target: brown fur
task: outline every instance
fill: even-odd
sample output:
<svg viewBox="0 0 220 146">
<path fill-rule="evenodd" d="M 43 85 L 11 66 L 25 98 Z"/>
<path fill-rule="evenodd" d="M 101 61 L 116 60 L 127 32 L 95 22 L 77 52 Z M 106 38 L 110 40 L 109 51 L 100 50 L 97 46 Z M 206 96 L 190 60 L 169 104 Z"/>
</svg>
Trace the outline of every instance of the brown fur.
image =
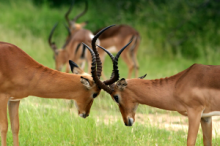
<svg viewBox="0 0 220 146">
<path fill-rule="evenodd" d="M 0 42 L 0 122 L 1 138 L 2 146 L 6 146 L 6 136 L 8 127 L 7 116 L 7 104 L 9 100 L 9 111 L 12 127 L 14 145 L 18 145 L 18 138 L 19 126 L 18 113 L 19 101 L 14 101 L 22 99 L 30 95 L 46 98 L 65 99 L 74 99 L 78 106 L 78 113 L 80 114 L 84 113 L 85 117 L 89 115 L 90 109 L 93 102 L 93 94 L 99 94 L 100 90 L 96 85 L 90 75 L 78 75 L 66 73 L 58 72 L 60 71 L 53 70 L 38 63 L 23 51 L 16 46 L 8 43 Z M 90 87 L 89 87 L 82 83 L 82 77 L 89 81 Z"/>
<path fill-rule="evenodd" d="M 83 49 L 81 48 L 76 52 L 77 46 L 83 42 L 89 45 L 90 47 L 91 41 L 92 40 L 90 36 L 91 34 L 92 36 L 92 32 L 88 30 L 84 29 L 79 29 L 73 34 L 72 34 L 69 42 L 64 49 L 61 49 L 57 50 L 57 53 L 55 53 L 55 60 L 56 70 L 59 70 L 59 72 L 62 68 L 62 66 L 66 65 L 66 72 L 69 72 L 69 68 L 68 63 L 69 60 L 72 60 L 78 64 L 82 64 L 81 63 L 86 60 L 80 60 L 80 57 L 82 53 Z M 89 58 L 87 59 L 88 63 L 88 67 L 90 70 L 90 65 L 91 61 L 88 59 L 91 59 L 89 52 L 88 54 Z"/>
<path fill-rule="evenodd" d="M 203 141 L 205 146 L 212 146 L 212 126 L 211 117 L 203 117 L 202 114 L 206 114 L 215 111 L 220 111 L 220 66 L 213 66 L 207 65 L 195 64 L 187 69 L 171 77 L 153 80 L 134 79 L 130 79 L 126 80 L 126 84 L 119 84 L 123 87 L 117 88 L 119 87 L 115 86 L 115 91 L 111 95 L 113 99 L 117 95 L 119 98 L 119 107 L 125 124 L 130 126 L 134 123 L 129 124 L 129 119 L 132 118 L 135 122 L 135 110 L 138 104 L 144 104 L 155 107 L 167 110 L 176 111 L 186 116 L 188 116 L 189 124 L 187 143 L 188 146 L 195 145 L 197 135 L 199 127 L 200 122 L 201 122 L 203 133 Z"/>
</svg>

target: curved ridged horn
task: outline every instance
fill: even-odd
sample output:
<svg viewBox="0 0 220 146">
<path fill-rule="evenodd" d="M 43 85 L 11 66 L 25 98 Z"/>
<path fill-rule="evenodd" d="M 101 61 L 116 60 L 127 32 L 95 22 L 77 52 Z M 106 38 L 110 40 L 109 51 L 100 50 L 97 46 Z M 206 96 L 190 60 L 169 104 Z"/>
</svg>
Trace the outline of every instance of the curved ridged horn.
<svg viewBox="0 0 220 146">
<path fill-rule="evenodd" d="M 56 42 L 53 42 L 51 41 L 54 31 L 56 28 L 58 24 L 57 22 L 52 29 L 49 36 L 48 41 L 49 44 L 55 53 L 56 49 L 57 51 L 57 47 L 55 43 Z"/>
<path fill-rule="evenodd" d="M 86 0 L 85 4 L 85 8 L 83 12 L 77 15 L 76 17 L 71 20 L 74 22 L 78 21 L 76 20 L 78 19 L 86 13 L 88 9 L 88 1 Z"/>
<path fill-rule="evenodd" d="M 107 85 L 110 85 L 117 81 L 118 81 L 120 76 L 119 77 L 118 63 L 118 59 L 120 55 L 129 44 L 133 41 L 134 37 L 133 35 L 129 43 L 122 48 L 116 55 L 115 57 L 107 50 L 105 48 L 98 46 L 105 51 L 111 58 L 114 58 L 112 59 L 113 63 L 113 69 L 112 74 L 110 79 L 103 82 Z"/>
<path fill-rule="evenodd" d="M 100 81 L 101 72 L 102 68 L 100 58 L 96 48 L 96 44 L 95 44 L 97 39 L 101 34 L 102 33 L 107 29 L 115 25 L 111 25 L 111 26 L 105 28 L 96 34 L 92 41 L 92 45 L 93 53 L 95 54 L 96 65 L 95 66 L 94 63 L 94 56 L 93 58 L 91 70 L 92 75 L 93 79 L 99 88 L 100 88 L 104 90 L 110 94 L 114 91 L 113 87 L 114 87 L 113 83 L 119 79 L 118 63 L 118 59 L 120 55 L 127 46 L 132 42 L 133 38 L 133 36 L 130 42 L 126 45 L 117 53 L 116 57 L 115 58 L 112 54 L 102 47 L 101 48 L 108 53 L 108 54 L 111 58 L 113 62 L 113 73 L 112 78 L 108 81 L 107 82 L 108 85 L 110 85 L 110 88 L 103 82 Z M 91 50 L 87 45 L 83 43 L 88 49 Z M 93 57 L 93 55 L 91 51 L 89 52 L 91 53 Z M 98 73 L 100 73 L 100 76 L 98 76 Z M 96 66 L 97 64 L 97 69 L 96 71 Z"/>
<path fill-rule="evenodd" d="M 96 75 L 96 59 L 95 54 L 92 49 L 90 49 L 85 43 L 81 43 L 85 46 L 86 46 L 86 47 L 90 52 L 92 57 L 91 70 L 92 76 L 94 81 L 93 73 L 95 77 Z"/>
<path fill-rule="evenodd" d="M 110 94 L 114 91 L 111 89 L 102 82 L 100 81 L 98 75 L 97 77 L 96 64 L 96 59 L 95 54 L 87 45 L 83 43 L 84 46 L 86 46 L 87 50 L 88 48 L 92 56 L 92 61 L 91 72 L 93 79 L 99 88 L 103 89 L 104 90 Z"/>
<path fill-rule="evenodd" d="M 66 12 L 65 17 L 65 18 L 68 23 L 70 27 L 71 25 L 71 19 L 70 21 L 68 17 L 72 9 L 74 4 L 74 0 L 73 0 L 71 5 L 68 11 Z"/>
<path fill-rule="evenodd" d="M 71 39 L 71 32 L 68 26 L 64 24 L 66 29 L 67 29 L 68 33 L 68 35 L 65 43 L 62 48 L 63 50 L 70 41 Z"/>
<path fill-rule="evenodd" d="M 99 79 L 100 78 L 102 70 L 102 65 L 98 52 L 96 48 L 96 41 L 101 34 L 106 30 L 115 25 L 110 25 L 112 26 L 109 26 L 103 29 L 96 34 L 92 40 L 92 48 L 96 56 L 97 71 L 97 75 Z"/>
<path fill-rule="evenodd" d="M 110 57 L 112 61 L 113 64 L 114 62 L 114 56 L 108 51 L 103 47 L 96 44 L 96 46 L 97 46 L 105 51 Z"/>
</svg>

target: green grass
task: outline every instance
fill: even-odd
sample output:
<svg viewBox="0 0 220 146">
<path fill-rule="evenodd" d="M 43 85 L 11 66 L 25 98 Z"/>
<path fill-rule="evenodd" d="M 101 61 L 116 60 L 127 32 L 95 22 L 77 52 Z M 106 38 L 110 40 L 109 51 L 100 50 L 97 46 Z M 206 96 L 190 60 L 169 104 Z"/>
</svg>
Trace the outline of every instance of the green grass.
<svg viewBox="0 0 220 146">
<path fill-rule="evenodd" d="M 168 146 L 185 145 L 186 143 L 187 132 L 183 130 L 175 131 L 170 131 L 163 129 L 156 128 L 161 126 L 159 122 L 154 124 L 159 126 L 152 125 L 146 121 L 146 124 L 135 123 L 135 125 L 131 127 L 126 127 L 123 123 L 115 104 L 109 99 L 97 98 L 91 112 L 90 116 L 86 119 L 79 118 L 76 114 L 76 110 L 74 109 L 69 110 L 67 107 L 67 101 L 62 100 L 44 99 L 34 97 L 30 97 L 22 100 L 19 113 L 20 117 L 20 145 L 61 145 L 65 146 L 74 145 L 100 145 L 104 146 L 117 145 L 132 145 L 142 146 L 149 145 L 157 145 Z M 197 145 L 202 145 L 202 135 L 200 129 L 197 139 Z M 12 144 L 12 133 L 9 129 L 7 142 Z M 109 116 L 118 117 L 117 121 L 111 122 L 110 117 L 109 120 L 105 118 Z M 213 139 L 213 145 L 217 146 L 220 141 L 219 137 L 218 138 Z M 104 102 L 106 105 L 103 109 L 103 104 Z M 107 123 L 102 122 L 105 120 Z M 108 111 L 105 110 L 108 108 Z"/>
<path fill-rule="evenodd" d="M 91 110 L 91 114 L 87 119 L 83 119 L 77 116 L 75 108 L 69 110 L 69 102 L 62 100 L 45 99 L 34 97 L 30 97 L 22 100 L 19 111 L 20 119 L 20 145 L 34 145 L 38 146 L 47 145 L 61 145 L 65 146 L 76 145 L 98 145 L 102 146 L 115 145 L 119 146 L 126 145 L 132 146 L 137 145 L 143 146 L 148 145 L 169 146 L 186 145 L 187 131 L 182 130 L 178 131 L 167 130 L 158 128 L 161 123 L 154 123 L 157 125 L 152 125 L 147 121 L 143 124 L 138 119 L 133 127 L 128 127 L 124 126 L 120 113 L 117 106 L 107 93 L 102 92 L 100 96 L 95 100 Z M 58 9 L 50 8 L 45 5 L 41 7 L 36 7 L 28 1 L 25 3 L 20 0 L 16 2 L 12 0 L 6 3 L 0 2 L 0 7 L 1 11 L 0 16 L 0 41 L 9 42 L 18 46 L 26 52 L 37 61 L 46 66 L 54 69 L 53 53 L 47 42 L 47 38 L 50 31 L 55 22 L 59 21 L 60 24 L 54 38 L 59 46 L 62 46 L 62 42 L 65 38 L 66 34 L 63 30 L 62 21 L 67 8 L 63 7 Z M 165 44 L 165 48 L 160 42 L 163 37 L 160 31 L 155 28 L 150 29 L 141 24 L 133 22 L 137 30 L 141 33 L 142 39 L 138 54 L 138 59 L 140 66 L 140 70 L 139 75 L 148 74 L 147 79 L 160 78 L 170 76 L 187 68 L 194 63 L 211 64 L 219 64 L 219 49 L 215 51 L 208 45 L 203 45 L 202 40 L 198 39 L 194 44 L 200 48 L 206 48 L 200 50 L 200 57 L 195 59 L 188 58 L 182 56 L 181 52 L 177 50 L 177 55 L 173 55 L 171 50 L 169 44 Z M 166 114 L 174 116 L 179 115 L 176 113 L 140 105 L 138 108 L 137 113 L 145 114 L 146 118 L 148 114 Z M 119 61 L 120 77 L 127 77 L 127 68 L 124 62 L 121 60 Z M 104 69 L 105 75 L 110 76 L 112 70 L 110 58 L 106 58 Z M 202 145 L 202 135 L 200 129 L 197 139 L 197 145 Z M 12 146 L 12 136 L 10 128 L 7 139 L 8 144 Z M 213 145 L 217 146 L 220 142 L 219 136 L 213 139 Z M 89 14 L 85 15 L 82 20 L 89 18 L 96 13 L 91 10 Z M 110 19 L 105 22 L 100 22 L 101 24 L 113 22 Z M 112 123 L 111 117 L 118 119 Z M 81 6 L 76 8 L 76 12 L 80 11 Z M 87 27 L 95 28 L 93 23 Z M 110 124 L 105 124 L 106 120 L 109 121 Z M 64 39 L 57 39 L 60 37 Z"/>
</svg>

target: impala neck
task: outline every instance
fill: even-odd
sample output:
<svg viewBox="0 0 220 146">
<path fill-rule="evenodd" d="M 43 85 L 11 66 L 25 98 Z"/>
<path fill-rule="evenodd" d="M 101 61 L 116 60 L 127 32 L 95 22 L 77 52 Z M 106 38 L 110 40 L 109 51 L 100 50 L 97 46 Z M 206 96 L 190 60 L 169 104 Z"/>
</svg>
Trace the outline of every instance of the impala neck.
<svg viewBox="0 0 220 146">
<path fill-rule="evenodd" d="M 181 75 L 181 73 L 178 74 L 167 78 L 158 79 L 154 80 L 150 80 L 134 79 L 128 80 L 128 85 L 126 90 L 130 91 L 129 95 L 133 95 L 134 100 L 139 103 L 142 104 L 144 104 L 162 109 L 169 110 L 176 110 L 176 106 L 178 101 L 176 101 L 173 93 L 174 93 L 176 81 L 178 80 Z"/>
<path fill-rule="evenodd" d="M 66 73 L 59 72 L 54 70 L 52 70 L 46 67 L 42 67 L 41 69 L 36 69 L 36 71 L 33 79 L 32 80 L 33 83 L 30 84 L 29 90 L 29 94 L 32 95 L 40 97 L 49 98 L 58 98 L 73 99 L 80 96 L 81 90 L 85 88 L 81 87 L 82 85 L 80 82 L 80 76 Z"/>
<path fill-rule="evenodd" d="M 89 95 L 90 91 L 86 89 L 80 81 L 80 75 L 76 75 L 72 74 L 64 73 L 51 69 L 42 65 L 38 63 L 34 60 L 22 50 L 15 46 L 11 44 L 0 42 L 0 69 L 1 67 L 0 74 L 0 86 L 1 92 L 7 94 L 15 99 L 21 99 L 30 95 L 48 98 L 63 98 L 70 99 L 68 98 L 74 99 L 82 97 L 82 95 Z M 87 77 L 91 78 L 90 76 Z"/>
</svg>

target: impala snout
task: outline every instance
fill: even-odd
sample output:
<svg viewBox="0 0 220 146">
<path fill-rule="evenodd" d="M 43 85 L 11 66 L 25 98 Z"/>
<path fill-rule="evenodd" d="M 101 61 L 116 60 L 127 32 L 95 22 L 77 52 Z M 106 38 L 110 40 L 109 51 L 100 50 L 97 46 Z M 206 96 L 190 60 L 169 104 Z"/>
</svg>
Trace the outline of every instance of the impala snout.
<svg viewBox="0 0 220 146">
<path fill-rule="evenodd" d="M 89 116 L 92 103 L 93 103 L 93 100 L 92 100 L 87 104 L 82 104 L 75 102 L 75 105 L 78 110 L 78 115 L 83 118 L 85 118 Z"/>
<path fill-rule="evenodd" d="M 81 116 L 79 117 L 85 118 L 89 116 L 89 114 L 83 113 L 82 113 L 78 115 Z"/>
<path fill-rule="evenodd" d="M 132 126 L 134 122 L 134 119 L 129 117 L 128 117 L 126 122 L 125 123 L 126 126 Z"/>
</svg>

